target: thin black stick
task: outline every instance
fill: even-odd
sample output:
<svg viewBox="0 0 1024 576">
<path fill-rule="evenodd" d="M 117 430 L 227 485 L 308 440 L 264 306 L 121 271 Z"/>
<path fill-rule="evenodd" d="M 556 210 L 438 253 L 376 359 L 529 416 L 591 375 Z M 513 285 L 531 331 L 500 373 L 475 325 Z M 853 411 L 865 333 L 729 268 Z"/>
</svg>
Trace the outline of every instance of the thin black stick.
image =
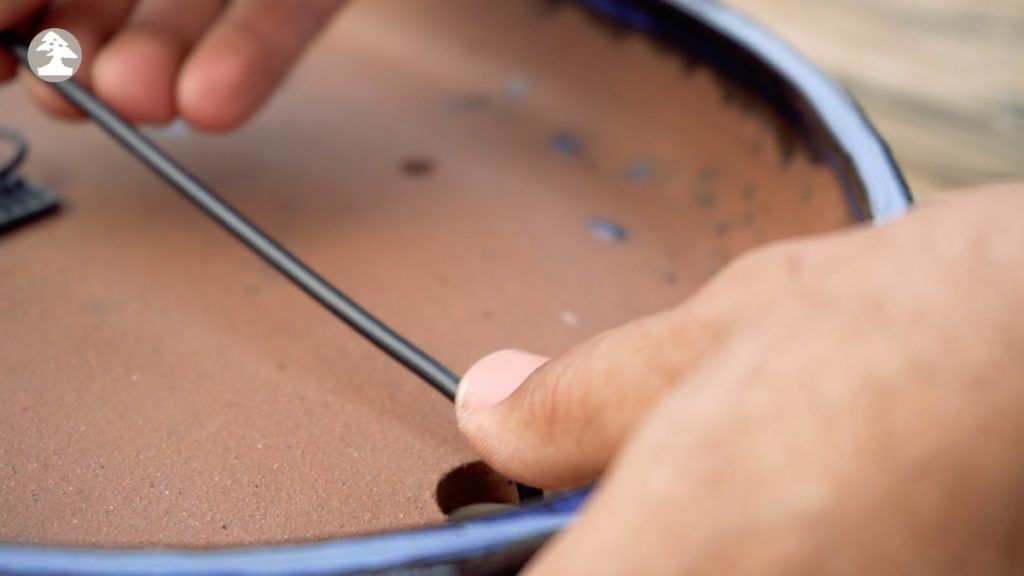
<svg viewBox="0 0 1024 576">
<path fill-rule="evenodd" d="M 173 160 L 151 141 L 80 85 L 70 79 L 50 85 L 88 116 L 177 190 L 315 300 L 390 356 L 413 372 L 449 399 L 454 400 L 459 378 L 436 360 L 399 335 L 328 282 L 238 212 L 234 208 Z M 7 37 L 0 38 L 27 68 L 27 50 L 24 45 Z"/>
</svg>

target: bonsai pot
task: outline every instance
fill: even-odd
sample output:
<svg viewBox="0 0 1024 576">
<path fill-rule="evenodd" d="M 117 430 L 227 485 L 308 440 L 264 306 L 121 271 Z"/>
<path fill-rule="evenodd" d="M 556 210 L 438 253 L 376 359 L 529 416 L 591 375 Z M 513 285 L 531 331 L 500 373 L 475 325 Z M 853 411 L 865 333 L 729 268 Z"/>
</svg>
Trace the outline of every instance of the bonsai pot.
<svg viewBox="0 0 1024 576">
<path fill-rule="evenodd" d="M 762 243 L 900 216 L 909 207 L 910 196 L 886 147 L 846 92 L 777 38 L 727 7 L 707 1 L 378 0 L 351 4 L 324 35 L 265 112 L 238 134 L 213 139 L 174 126 L 152 133 L 156 140 L 270 233 L 405 336 L 459 371 L 494 348 L 517 347 L 553 355 L 606 328 L 680 302 L 735 256 Z M 521 566 L 544 540 L 571 520 L 587 491 L 552 495 L 545 501 L 475 518 L 446 521 L 444 511 L 487 500 L 515 501 L 508 489 L 474 490 L 478 476 L 458 476 L 475 457 L 455 428 L 451 404 L 326 314 L 93 128 L 53 123 L 34 111 L 25 98 L 8 90 L 0 95 L 5 117 L 36 145 L 24 174 L 63 197 L 62 212 L 0 236 L 0 425 L 0 572 L 27 574 L 188 574 L 509 573 Z M 466 490 L 436 490 L 445 476 Z"/>
</svg>

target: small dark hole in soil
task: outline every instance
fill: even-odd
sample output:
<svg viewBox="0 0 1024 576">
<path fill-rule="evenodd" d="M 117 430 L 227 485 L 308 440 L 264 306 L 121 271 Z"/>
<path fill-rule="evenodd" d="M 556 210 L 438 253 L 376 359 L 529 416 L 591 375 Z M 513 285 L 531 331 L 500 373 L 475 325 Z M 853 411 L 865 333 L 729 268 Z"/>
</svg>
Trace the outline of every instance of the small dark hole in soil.
<svg viewBox="0 0 1024 576">
<path fill-rule="evenodd" d="M 501 475 L 482 462 L 476 461 L 461 465 L 445 474 L 438 483 L 436 491 L 436 500 L 441 511 L 446 515 L 451 516 L 472 507 L 482 510 L 496 509 L 506 506 L 516 506 L 519 502 L 515 483 Z"/>
<path fill-rule="evenodd" d="M 435 169 L 434 163 L 430 159 L 421 157 L 406 158 L 400 165 L 401 172 L 405 175 L 411 177 L 421 177 L 430 175 Z"/>
</svg>

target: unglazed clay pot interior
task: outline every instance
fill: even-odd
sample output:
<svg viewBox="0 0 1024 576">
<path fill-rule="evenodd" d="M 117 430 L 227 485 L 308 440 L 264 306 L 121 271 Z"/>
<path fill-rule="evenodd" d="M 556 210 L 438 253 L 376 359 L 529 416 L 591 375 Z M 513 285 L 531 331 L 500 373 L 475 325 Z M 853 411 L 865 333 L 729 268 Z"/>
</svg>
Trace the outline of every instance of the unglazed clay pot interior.
<svg viewBox="0 0 1024 576">
<path fill-rule="evenodd" d="M 836 228 L 853 220 L 836 177 L 769 108 L 723 79 L 707 64 L 600 21 L 581 7 L 531 0 L 369 0 L 350 4 L 329 28 L 268 108 L 245 129 L 228 137 L 208 137 L 177 129 L 154 132 L 155 138 L 201 178 L 380 318 L 458 372 L 494 349 L 514 347 L 554 356 L 596 332 L 681 302 L 736 254 L 770 240 Z M 56 123 L 34 110 L 20 88 L 5 87 L 0 95 L 0 123 L 19 128 L 34 144 L 25 177 L 49 186 L 66 200 L 63 212 L 0 237 L 0 541 L 100 547 L 210 547 L 303 541 L 391 530 L 444 521 L 434 491 L 444 473 L 476 458 L 456 429 L 452 405 L 309 300 L 91 126 Z"/>
</svg>

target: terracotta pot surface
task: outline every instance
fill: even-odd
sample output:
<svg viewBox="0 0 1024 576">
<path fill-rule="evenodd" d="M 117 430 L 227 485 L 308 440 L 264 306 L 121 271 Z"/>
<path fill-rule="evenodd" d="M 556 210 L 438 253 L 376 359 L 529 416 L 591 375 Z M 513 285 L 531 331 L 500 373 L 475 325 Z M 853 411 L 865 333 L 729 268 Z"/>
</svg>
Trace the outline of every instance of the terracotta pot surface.
<svg viewBox="0 0 1024 576">
<path fill-rule="evenodd" d="M 378 0 L 352 4 L 331 26 L 269 108 L 241 132 L 229 137 L 208 137 L 173 129 L 155 137 L 198 175 L 366 307 L 457 371 L 495 348 L 516 347 L 554 355 L 598 331 L 679 302 L 736 254 L 772 239 L 836 228 L 852 220 L 838 182 L 766 109 L 741 96 L 700 62 L 686 61 L 637 34 L 620 34 L 579 8 L 525 0 L 496 2 Z M 20 128 L 35 144 L 25 174 L 64 196 L 65 211 L 0 238 L 0 540 L 90 546 L 211 546 L 312 540 L 442 521 L 433 493 L 442 474 L 475 457 L 456 431 L 451 404 L 336 321 L 224 233 L 92 126 L 57 124 L 33 110 L 19 88 L 0 92 L 0 123 Z"/>
</svg>

